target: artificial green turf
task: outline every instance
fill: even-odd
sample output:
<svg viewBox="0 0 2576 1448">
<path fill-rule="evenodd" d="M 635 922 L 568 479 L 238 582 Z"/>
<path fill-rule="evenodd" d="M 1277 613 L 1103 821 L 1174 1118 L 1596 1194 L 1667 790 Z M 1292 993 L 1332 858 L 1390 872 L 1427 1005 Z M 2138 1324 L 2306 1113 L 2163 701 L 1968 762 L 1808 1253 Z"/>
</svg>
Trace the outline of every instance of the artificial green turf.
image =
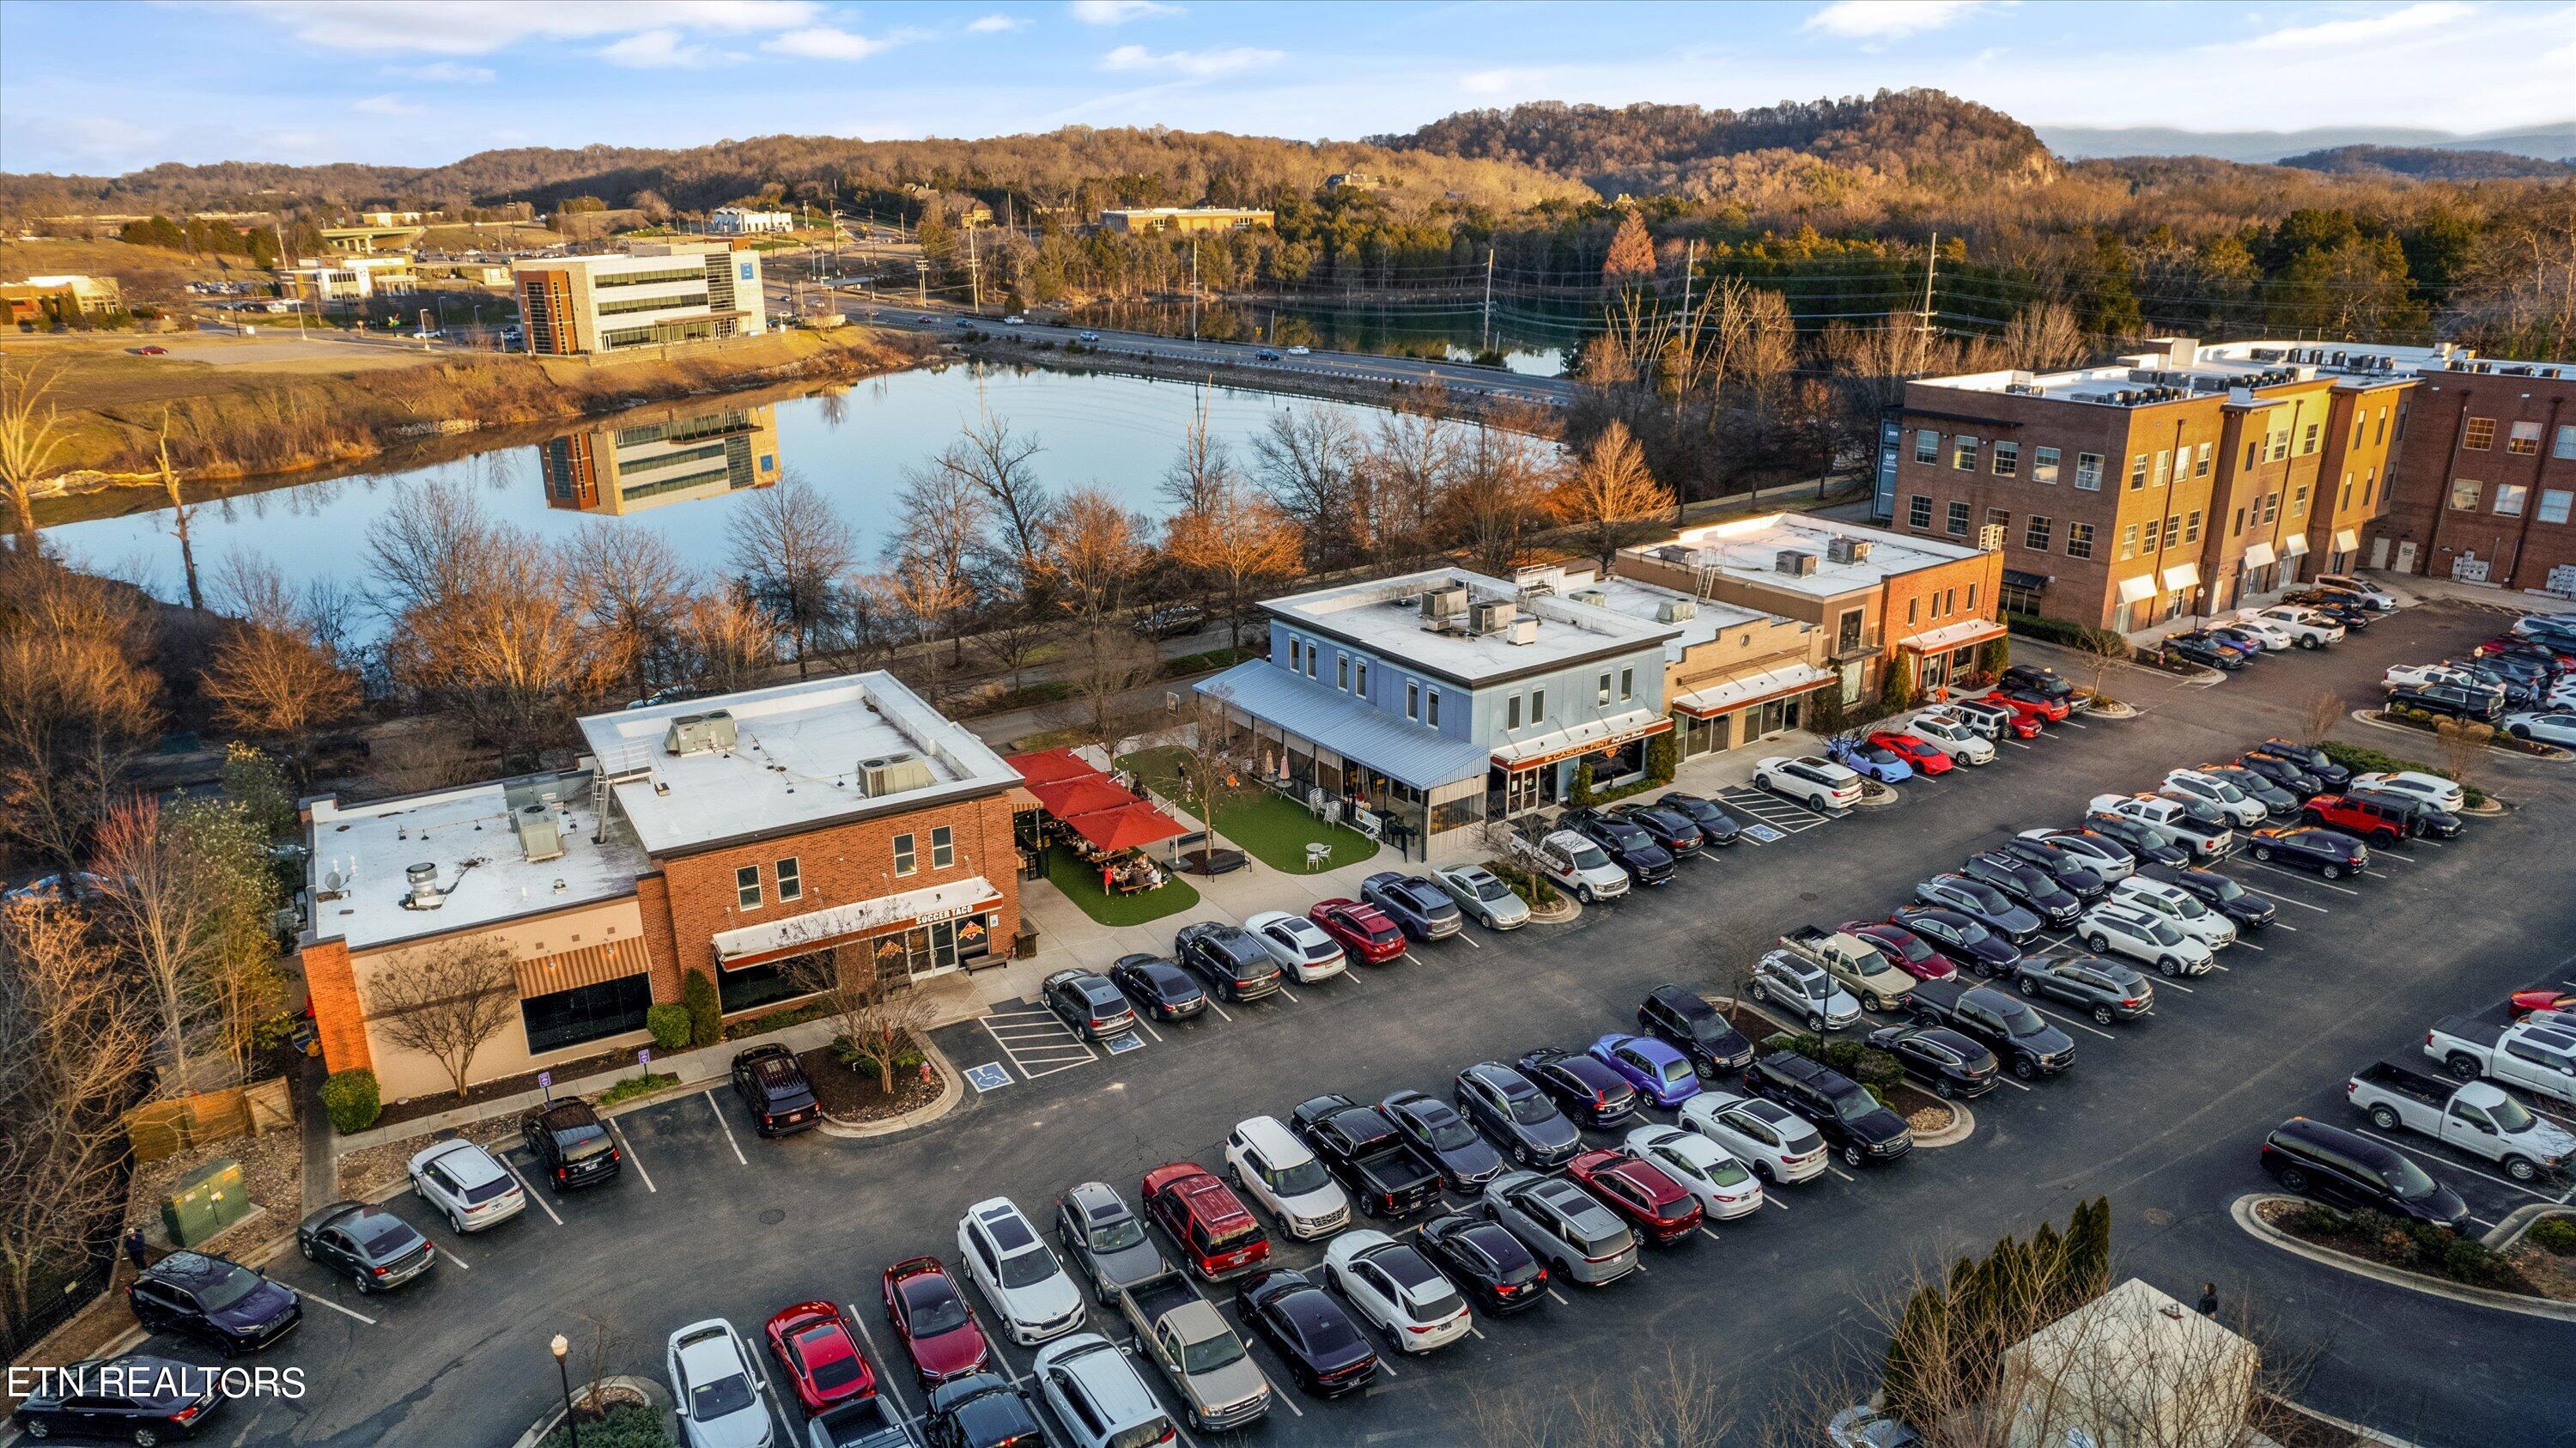
<svg viewBox="0 0 2576 1448">
<path fill-rule="evenodd" d="M 1330 869 L 1368 860 L 1378 852 L 1378 843 L 1345 826 L 1325 824 L 1297 803 L 1272 790 L 1255 785 L 1222 804 L 1215 824 L 1223 842 L 1238 846 L 1281 872 L 1306 873 L 1306 846 L 1320 841 L 1331 845 Z M 1179 786 L 1179 751 L 1166 748 L 1138 751 L 1117 761 L 1160 794 L 1196 811 Z"/>
<path fill-rule="evenodd" d="M 1066 846 L 1054 845 L 1047 851 L 1047 872 L 1050 882 L 1096 921 L 1109 926 L 1139 925 L 1180 912 L 1198 903 L 1200 896 L 1192 885 L 1167 870 L 1167 882 L 1157 889 L 1129 895 L 1110 895 L 1103 890 L 1098 868 L 1078 859 Z"/>
</svg>

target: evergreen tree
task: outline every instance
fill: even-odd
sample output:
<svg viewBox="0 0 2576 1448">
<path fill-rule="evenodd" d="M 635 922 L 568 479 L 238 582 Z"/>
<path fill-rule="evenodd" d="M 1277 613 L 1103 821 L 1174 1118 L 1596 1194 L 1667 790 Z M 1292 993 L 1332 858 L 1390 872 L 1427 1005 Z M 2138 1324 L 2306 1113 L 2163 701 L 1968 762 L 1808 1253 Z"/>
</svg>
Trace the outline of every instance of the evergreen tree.
<svg viewBox="0 0 2576 1448">
<path fill-rule="evenodd" d="M 1611 242 L 1603 267 L 1603 279 L 1606 284 L 1616 286 L 1651 280 L 1656 270 L 1655 254 L 1653 241 L 1637 211 L 1630 209 L 1625 214 Z"/>
<path fill-rule="evenodd" d="M 2110 1284 L 2111 1247 L 2110 1214 L 2107 1195 L 2081 1207 L 2071 1222 L 2066 1244 L 2068 1287 L 2076 1306 L 2107 1291 Z"/>
<path fill-rule="evenodd" d="M 1927 1424 L 1938 1416 L 1939 1394 L 1935 1385 L 1946 1370 L 1946 1334 L 1944 1324 L 1950 1310 L 1941 1289 L 1929 1284 L 1920 1287 L 1907 1303 L 1889 1344 L 1882 1385 L 1887 1412 L 1908 1423 Z"/>
</svg>

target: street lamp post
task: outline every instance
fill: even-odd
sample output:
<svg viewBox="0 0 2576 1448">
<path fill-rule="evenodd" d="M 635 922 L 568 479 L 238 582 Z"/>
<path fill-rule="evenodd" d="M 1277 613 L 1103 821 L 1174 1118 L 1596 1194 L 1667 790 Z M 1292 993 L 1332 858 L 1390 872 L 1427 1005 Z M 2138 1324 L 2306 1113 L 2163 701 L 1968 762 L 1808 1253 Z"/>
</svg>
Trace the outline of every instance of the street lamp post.
<svg viewBox="0 0 2576 1448">
<path fill-rule="evenodd" d="M 559 1333 L 551 1338 L 550 1350 L 557 1365 L 565 1412 L 565 1430 L 573 1448 L 578 1448 L 578 1427 L 574 1417 L 572 1398 L 570 1393 L 567 1361 L 570 1345 L 566 1337 Z"/>
</svg>

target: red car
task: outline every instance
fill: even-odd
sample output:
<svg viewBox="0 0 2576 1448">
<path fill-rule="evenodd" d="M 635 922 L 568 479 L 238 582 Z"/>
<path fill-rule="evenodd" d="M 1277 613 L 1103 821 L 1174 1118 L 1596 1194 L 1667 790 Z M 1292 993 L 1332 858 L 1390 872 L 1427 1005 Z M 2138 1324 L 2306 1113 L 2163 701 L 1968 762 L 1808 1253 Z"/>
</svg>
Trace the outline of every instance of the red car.
<svg viewBox="0 0 2576 1448">
<path fill-rule="evenodd" d="M 769 1347 L 794 1387 L 806 1414 L 816 1414 L 837 1403 L 872 1395 L 876 1390 L 875 1376 L 860 1352 L 849 1325 L 835 1305 L 825 1301 L 808 1301 L 783 1309 L 767 1321 L 765 1334 Z"/>
<path fill-rule="evenodd" d="M 881 1282 L 888 1321 L 911 1359 L 925 1389 L 986 1368 L 992 1357 L 991 1348 L 970 1307 L 942 1262 L 934 1257 L 920 1257 L 896 1263 L 884 1271 Z"/>
<path fill-rule="evenodd" d="M 1610 1208 L 1644 1238 L 1658 1245 L 1670 1245 L 1700 1226 L 1705 1212 L 1696 1197 L 1668 1174 L 1626 1148 L 1589 1150 L 1577 1155 L 1567 1165 L 1568 1174 Z"/>
<path fill-rule="evenodd" d="M 163 356 L 167 355 L 167 348 L 157 345 L 145 345 L 128 350 L 134 355 L 152 357 Z"/>
<path fill-rule="evenodd" d="M 2512 1015 L 2518 1018 L 2534 1012 L 2550 1011 L 2576 1013 L 2576 994 L 2553 987 L 2537 987 L 2514 991 L 2508 999 Z"/>
<path fill-rule="evenodd" d="M 1182 1250 L 1191 1269 L 1204 1280 L 1212 1281 L 1262 1265 L 1268 1260 L 1270 1244 L 1257 1220 L 1224 1182 L 1194 1163 L 1178 1162 L 1154 1168 L 1143 1176 L 1141 1194 L 1144 1211 Z"/>
<path fill-rule="evenodd" d="M 1946 752 L 1917 736 L 1881 731 L 1867 735 L 1867 743 L 1887 750 L 1907 762 L 1918 775 L 1935 776 L 1947 773 L 1955 767 L 1955 761 Z"/>
<path fill-rule="evenodd" d="M 2037 721 L 2058 722 L 2066 719 L 2070 712 L 2068 701 L 2061 699 L 2051 699 L 2018 690 L 1997 689 L 1985 696 L 1987 701 Z"/>
<path fill-rule="evenodd" d="M 2384 847 L 2395 845 L 2407 836 L 2407 818 L 2378 803 L 2340 794 L 2322 794 L 2312 797 L 2301 806 L 2301 815 L 2307 822 L 2328 827 Z"/>
<path fill-rule="evenodd" d="M 1311 908 L 1308 918 L 1343 947 L 1347 954 L 1365 964 L 1384 964 L 1406 953 L 1406 939 L 1400 928 L 1377 907 L 1345 897 L 1323 900 Z"/>
<path fill-rule="evenodd" d="M 1956 976 L 1956 967 L 1927 942 L 1904 927 L 1882 922 L 1850 921 L 1840 927 L 1841 931 L 1858 937 L 1874 945 L 1899 969 L 1919 980 L 1942 980 Z"/>
<path fill-rule="evenodd" d="M 2472 652 L 2472 657 L 2485 658 L 2501 655 L 2516 655 L 2545 663 L 2562 673 L 2576 670 L 2576 654 L 2555 647 L 2538 639 L 2513 635 L 2503 635 L 2478 644 Z"/>
</svg>

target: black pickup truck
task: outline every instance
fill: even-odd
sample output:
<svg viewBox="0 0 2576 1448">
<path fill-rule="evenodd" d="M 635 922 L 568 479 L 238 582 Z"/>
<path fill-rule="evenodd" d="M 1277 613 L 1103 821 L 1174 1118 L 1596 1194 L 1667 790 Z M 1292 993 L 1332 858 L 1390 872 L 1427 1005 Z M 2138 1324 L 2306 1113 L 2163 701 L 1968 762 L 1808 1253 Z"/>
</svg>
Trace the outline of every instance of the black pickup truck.
<svg viewBox="0 0 2576 1448">
<path fill-rule="evenodd" d="M 1289 1126 L 1351 1195 L 1365 1216 L 1394 1220 L 1407 1218 L 1440 1200 L 1442 1175 L 1407 1143 L 1392 1122 L 1377 1108 L 1360 1105 L 1344 1095 L 1318 1096 L 1295 1107 Z"/>
<path fill-rule="evenodd" d="M 1916 1021 L 1948 1027 L 1989 1048 L 2022 1080 L 2056 1075 L 2073 1065 L 2075 1048 L 2072 1038 L 2048 1023 L 2045 1017 L 2004 990 L 1956 979 L 1920 982 L 1904 1001 L 1907 1014 Z"/>
</svg>

